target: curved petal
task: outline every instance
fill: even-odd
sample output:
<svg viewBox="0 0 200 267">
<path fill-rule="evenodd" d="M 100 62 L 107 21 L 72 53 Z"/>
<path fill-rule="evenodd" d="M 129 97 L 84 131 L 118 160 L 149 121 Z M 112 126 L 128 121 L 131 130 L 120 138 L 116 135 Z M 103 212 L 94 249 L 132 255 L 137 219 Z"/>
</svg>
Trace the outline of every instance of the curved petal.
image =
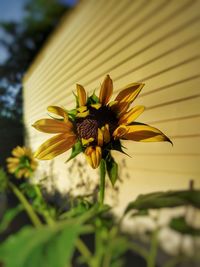
<svg viewBox="0 0 200 267">
<path fill-rule="evenodd" d="M 42 132 L 49 133 L 59 133 L 72 132 L 72 128 L 73 126 L 71 122 L 69 120 L 66 122 L 50 119 L 43 119 L 36 121 L 32 126 L 36 129 Z"/>
<path fill-rule="evenodd" d="M 48 111 L 57 115 L 64 118 L 64 121 L 67 121 L 68 119 L 68 115 L 66 111 L 62 108 L 58 106 L 48 106 L 47 109 Z"/>
<path fill-rule="evenodd" d="M 132 123 L 144 110 L 145 109 L 144 106 L 136 106 L 121 116 L 119 120 L 119 124 L 124 124 L 126 125 Z"/>
<path fill-rule="evenodd" d="M 87 98 L 85 90 L 83 86 L 79 84 L 76 84 L 77 89 L 77 93 L 78 97 L 79 106 L 85 106 L 87 101 Z"/>
<path fill-rule="evenodd" d="M 95 147 L 90 146 L 86 148 L 85 153 L 86 158 L 88 162 L 91 166 L 92 168 L 96 169 L 99 165 L 101 160 L 102 154 L 102 152 L 100 146 L 97 146 Z"/>
<path fill-rule="evenodd" d="M 39 159 L 46 160 L 48 160 L 53 158 L 63 153 L 68 150 L 75 144 L 77 140 L 76 136 L 68 133 L 64 133 L 66 134 L 60 134 L 53 137 L 49 139 L 41 145 L 35 153 L 34 156 Z"/>
<path fill-rule="evenodd" d="M 117 96 L 116 95 L 115 101 L 121 102 L 125 102 L 132 103 L 136 97 L 137 97 L 144 85 L 145 84 L 139 83 L 133 83 L 128 85 L 121 91 L 120 92 Z"/>
<path fill-rule="evenodd" d="M 117 127 L 113 133 L 113 135 L 114 139 L 118 139 L 124 136 L 128 131 L 127 126 L 123 125 L 121 125 Z"/>
<path fill-rule="evenodd" d="M 132 141 L 150 142 L 154 142 L 167 141 L 171 143 L 172 143 L 170 139 L 163 133 L 159 130 L 158 129 L 148 125 L 140 123 L 131 125 L 127 126 L 126 126 L 128 131 L 122 137 L 123 139 L 134 140 Z"/>
<path fill-rule="evenodd" d="M 103 84 L 101 86 L 99 97 L 100 102 L 102 105 L 106 105 L 110 99 L 111 96 L 113 92 L 113 84 L 112 80 L 109 75 L 107 75 L 104 80 Z"/>
</svg>

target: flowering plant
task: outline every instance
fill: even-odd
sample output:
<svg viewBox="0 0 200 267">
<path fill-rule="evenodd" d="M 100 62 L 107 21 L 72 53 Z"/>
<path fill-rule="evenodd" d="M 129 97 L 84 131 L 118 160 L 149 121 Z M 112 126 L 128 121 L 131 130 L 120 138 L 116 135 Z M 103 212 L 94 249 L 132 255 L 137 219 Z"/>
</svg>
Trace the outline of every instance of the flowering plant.
<svg viewBox="0 0 200 267">
<path fill-rule="evenodd" d="M 34 157 L 30 148 L 17 146 L 17 147 L 12 150 L 12 157 L 7 158 L 7 168 L 9 173 L 13 174 L 19 179 L 24 177 L 25 178 L 30 178 L 33 173 L 36 169 L 38 164 Z"/>
<path fill-rule="evenodd" d="M 121 267 L 130 266 L 127 257 L 130 251 L 134 253 L 131 260 L 137 266 L 155 267 L 157 263 L 157 255 L 160 238 L 163 244 L 168 244 L 170 240 L 163 239 L 162 228 L 172 231 L 174 237 L 178 236 L 180 246 L 185 235 L 189 236 L 192 243 L 200 234 L 200 230 L 190 214 L 190 209 L 196 213 L 200 207 L 200 190 L 195 190 L 192 182 L 189 190 L 150 193 L 138 196 L 136 200 L 129 203 L 123 213 L 117 218 L 113 215 L 111 207 L 104 203 L 105 176 L 107 172 L 113 186 L 118 178 L 118 166 L 111 154 L 112 149 L 124 153 L 122 140 L 129 140 L 141 142 L 167 141 L 171 143 L 170 139 L 158 129 L 143 123 L 135 121 L 144 110 L 143 106 L 131 106 L 144 85 L 140 83 L 134 83 L 127 86 L 119 92 L 114 101 L 110 101 L 113 90 L 113 84 L 111 78 L 107 75 L 100 89 L 99 98 L 94 94 L 88 97 L 82 85 L 77 85 L 76 108 L 69 110 L 56 106 L 49 106 L 48 111 L 53 114 L 51 118 L 47 118 L 36 121 L 33 125 L 37 130 L 47 133 L 56 134 L 40 146 L 35 153 L 35 157 L 42 160 L 49 160 L 72 148 L 72 152 L 68 161 L 76 157 L 79 153 L 83 152 L 90 166 L 95 169 L 100 167 L 100 184 L 99 201 L 87 195 L 80 197 L 73 197 L 69 194 L 62 196 L 54 189 L 49 196 L 42 183 L 35 184 L 29 179 L 21 179 L 16 182 L 12 178 L 30 177 L 37 164 L 29 148 L 19 146 L 12 151 L 13 157 L 8 158 L 8 172 L 15 175 L 10 177 L 4 170 L 0 168 L 0 192 L 5 194 L 12 192 L 19 201 L 18 206 L 6 210 L 0 224 L 0 233 L 8 229 L 10 222 L 15 221 L 18 214 L 25 210 L 32 226 L 22 226 L 18 232 L 8 237 L 0 246 L 0 264 L 3 263 L 5 267 L 31 267 L 35 266 L 62 267 L 82 266 L 95 267 Z M 178 247 L 179 256 L 171 258 L 161 265 L 164 267 L 174 267 L 181 262 L 191 260 L 195 262 L 199 261 L 198 249 L 196 245 L 189 255 L 184 249 Z M 148 240 L 147 244 L 140 244 L 137 233 L 132 236 L 125 231 L 126 219 L 129 215 L 129 220 L 136 223 L 135 229 Z M 160 209 L 170 208 L 182 207 L 182 213 L 170 214 L 164 224 L 159 218 Z M 140 260 L 137 265 L 138 256 L 135 259 L 135 252 L 140 256 Z M 147 221 L 142 221 L 146 217 Z M 92 247 L 90 242 L 92 238 Z"/>
<path fill-rule="evenodd" d="M 102 83 L 98 98 L 94 93 L 88 98 L 84 86 L 77 84 L 77 92 L 76 99 L 77 104 L 75 109 L 69 111 L 63 108 L 56 106 L 49 106 L 47 111 L 59 116 L 59 118 L 43 119 L 37 121 L 32 125 L 38 130 L 46 133 L 57 134 L 41 145 L 35 153 L 35 157 L 42 160 L 46 160 L 51 159 L 71 148 L 72 152 L 71 156 L 68 160 L 72 159 L 82 152 L 84 153 L 88 162 L 92 168 L 97 168 L 101 164 L 100 168 L 101 172 L 100 201 L 103 202 L 105 178 L 106 170 L 113 186 L 118 178 L 118 166 L 111 154 L 112 149 L 125 153 L 120 140 L 129 140 L 141 142 L 149 142 L 166 141 L 171 142 L 169 138 L 158 129 L 149 125 L 135 121 L 144 110 L 144 106 L 137 106 L 131 107 L 133 102 L 139 94 L 145 84 L 139 83 L 133 83 L 126 86 L 119 92 L 114 101 L 110 101 L 113 91 L 113 82 L 108 74 Z"/>
</svg>

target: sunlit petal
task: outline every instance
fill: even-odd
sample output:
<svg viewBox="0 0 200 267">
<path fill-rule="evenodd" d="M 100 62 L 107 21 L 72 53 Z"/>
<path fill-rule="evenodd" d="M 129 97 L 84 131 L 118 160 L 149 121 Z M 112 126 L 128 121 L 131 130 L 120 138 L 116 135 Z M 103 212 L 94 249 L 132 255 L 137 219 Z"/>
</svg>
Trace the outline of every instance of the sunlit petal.
<svg viewBox="0 0 200 267">
<path fill-rule="evenodd" d="M 99 103 L 95 103 L 97 104 L 91 104 L 91 107 L 95 108 L 97 111 L 102 105 Z"/>
<path fill-rule="evenodd" d="M 88 139 L 82 138 L 81 137 L 81 141 L 83 146 L 87 145 L 92 142 L 94 141 L 94 137 L 93 139 L 92 137 Z"/>
<path fill-rule="evenodd" d="M 144 85 L 145 84 L 139 83 L 133 83 L 128 85 L 116 96 L 115 101 L 121 102 L 125 102 L 132 103 L 136 97 L 137 97 Z"/>
<path fill-rule="evenodd" d="M 67 122 L 50 119 L 43 119 L 36 121 L 32 126 L 36 129 L 42 132 L 49 133 L 60 133 L 71 132 L 72 130 L 73 125 L 72 124 L 69 120 Z"/>
<path fill-rule="evenodd" d="M 85 106 L 87 101 L 87 98 L 85 90 L 83 86 L 79 84 L 76 85 L 78 98 L 79 106 Z"/>
<path fill-rule="evenodd" d="M 171 141 L 166 135 L 156 128 L 153 127 L 145 124 L 133 124 L 135 125 L 126 126 L 128 131 L 128 132 L 124 134 L 122 138 L 125 139 L 136 141 L 149 142 L 154 142 L 167 141 L 171 143 L 172 143 Z"/>
<path fill-rule="evenodd" d="M 144 106 L 135 106 L 135 107 L 131 109 L 131 110 L 127 112 L 123 115 L 121 116 L 119 120 L 119 124 L 124 124 L 126 125 L 132 123 L 144 110 L 145 109 Z"/>
<path fill-rule="evenodd" d="M 118 139 L 125 135 L 128 131 L 128 130 L 127 126 L 123 125 L 121 125 L 117 127 L 113 133 L 113 135 L 114 139 Z"/>
<path fill-rule="evenodd" d="M 51 159 L 64 152 L 71 148 L 76 142 L 77 140 L 76 136 L 72 134 L 66 133 L 62 134 L 60 134 L 53 137 L 49 139 L 41 145 L 35 153 L 34 156 L 39 159 L 46 160 Z"/>
<path fill-rule="evenodd" d="M 100 102 L 102 105 L 106 105 L 108 102 L 112 94 L 113 90 L 113 84 L 112 80 L 108 74 L 105 78 L 100 90 L 99 98 Z"/>
<path fill-rule="evenodd" d="M 68 115 L 66 111 L 62 108 L 57 106 L 48 106 L 47 110 L 50 112 L 55 114 L 63 118 L 64 118 L 65 121 L 69 120 L 68 119 Z"/>
<path fill-rule="evenodd" d="M 78 113 L 77 112 L 76 117 L 80 118 L 84 118 L 88 116 L 89 114 L 89 110 L 86 110 L 88 111 Z"/>
</svg>

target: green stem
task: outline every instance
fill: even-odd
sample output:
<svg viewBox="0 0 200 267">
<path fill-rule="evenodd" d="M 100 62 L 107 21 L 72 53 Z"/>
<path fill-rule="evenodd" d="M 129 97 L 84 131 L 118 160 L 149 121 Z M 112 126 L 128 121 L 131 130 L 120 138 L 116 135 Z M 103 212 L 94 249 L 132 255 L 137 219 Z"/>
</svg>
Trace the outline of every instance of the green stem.
<svg viewBox="0 0 200 267">
<path fill-rule="evenodd" d="M 88 248 L 87 247 L 84 243 L 79 237 L 76 241 L 76 244 L 75 244 L 77 248 L 81 254 L 84 258 L 85 260 L 88 264 L 89 266 L 89 260 L 90 260 L 92 255 Z"/>
<path fill-rule="evenodd" d="M 47 224 L 52 226 L 52 225 L 56 224 L 55 223 L 51 216 L 50 217 L 49 211 L 45 211 L 40 215 L 42 215 L 44 219 Z M 41 193 L 40 189 L 37 185 L 33 185 L 33 186 L 35 190 L 35 194 L 36 192 L 37 197 L 43 201 L 43 203 L 45 203 L 43 197 L 42 193 Z"/>
<path fill-rule="evenodd" d="M 155 230 L 152 234 L 151 242 L 150 246 L 150 250 L 147 261 L 147 267 L 155 267 L 156 261 L 157 252 L 158 242 L 158 237 L 157 239 L 158 234 L 158 230 Z"/>
<path fill-rule="evenodd" d="M 39 227 L 43 225 L 42 224 L 39 218 L 35 212 L 34 211 L 32 207 L 25 197 L 15 185 L 11 182 L 9 182 L 9 186 L 15 195 L 19 200 L 22 204 L 28 215 L 31 221 L 35 227 Z"/>
<path fill-rule="evenodd" d="M 99 201 L 100 205 L 103 205 L 104 201 L 105 185 L 106 168 L 106 164 L 104 159 L 102 159 L 100 163 L 100 186 L 99 197 Z"/>
</svg>

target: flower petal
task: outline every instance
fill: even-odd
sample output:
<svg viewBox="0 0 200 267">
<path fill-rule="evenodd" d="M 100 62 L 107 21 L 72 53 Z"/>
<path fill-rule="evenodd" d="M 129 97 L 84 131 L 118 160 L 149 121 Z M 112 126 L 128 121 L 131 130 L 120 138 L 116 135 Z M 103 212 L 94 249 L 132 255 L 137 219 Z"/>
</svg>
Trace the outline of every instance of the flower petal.
<svg viewBox="0 0 200 267">
<path fill-rule="evenodd" d="M 137 97 L 144 85 L 145 84 L 139 83 L 133 83 L 128 85 L 116 96 L 115 101 L 121 102 L 125 102 L 132 103 L 136 97 Z"/>
<path fill-rule="evenodd" d="M 127 126 L 126 126 L 128 131 L 122 137 L 123 139 L 134 140 L 132 141 L 150 142 L 154 142 L 167 141 L 171 143 L 172 143 L 170 139 L 158 129 L 148 125 L 140 123 L 135 123 L 135 124 Z"/>
<path fill-rule="evenodd" d="M 85 90 L 83 86 L 79 84 L 76 84 L 78 98 L 79 106 L 85 106 L 87 101 L 87 98 Z"/>
<path fill-rule="evenodd" d="M 67 121 L 68 119 L 68 115 L 66 111 L 62 108 L 57 106 L 48 106 L 47 109 L 48 111 L 57 115 L 64 118 L 64 121 Z"/>
<path fill-rule="evenodd" d="M 113 135 L 114 139 L 118 139 L 125 135 L 128 131 L 127 126 L 123 125 L 121 125 L 117 127 L 113 133 Z"/>
<path fill-rule="evenodd" d="M 121 116 L 119 120 L 119 124 L 124 124 L 126 125 L 132 123 L 144 110 L 145 109 L 144 106 L 136 106 Z"/>
<path fill-rule="evenodd" d="M 91 166 L 91 167 L 95 169 L 96 168 L 99 166 L 101 160 L 102 154 L 101 148 L 98 146 L 94 147 L 90 146 L 86 148 L 85 153 L 86 158 L 88 162 Z"/>
<path fill-rule="evenodd" d="M 103 146 L 103 140 L 104 142 L 103 136 L 103 132 L 99 127 L 98 129 L 98 135 L 97 140 L 98 146 Z"/>
<path fill-rule="evenodd" d="M 20 157 L 24 155 L 25 154 L 24 147 L 17 146 L 17 147 L 12 150 L 11 154 L 16 157 Z"/>
<path fill-rule="evenodd" d="M 109 124 L 104 124 L 106 125 L 101 128 L 101 129 L 103 133 L 103 140 L 106 144 L 110 142 L 110 137 Z"/>
<path fill-rule="evenodd" d="M 53 137 L 49 139 L 41 145 L 35 153 L 34 156 L 39 159 L 46 160 L 47 160 L 51 159 L 64 152 L 68 150 L 76 143 L 77 139 L 75 135 L 68 133 L 63 133 L 65 134 L 60 134 Z"/>
<path fill-rule="evenodd" d="M 68 120 L 67 122 L 50 119 L 43 119 L 36 121 L 32 126 L 36 129 L 42 132 L 49 133 L 59 133 L 72 132 L 72 127 L 73 127 L 72 123 Z"/>
<path fill-rule="evenodd" d="M 100 102 L 102 105 L 106 105 L 108 102 L 112 94 L 113 90 L 113 84 L 112 80 L 108 74 L 105 78 L 100 90 L 99 98 Z"/>
</svg>

